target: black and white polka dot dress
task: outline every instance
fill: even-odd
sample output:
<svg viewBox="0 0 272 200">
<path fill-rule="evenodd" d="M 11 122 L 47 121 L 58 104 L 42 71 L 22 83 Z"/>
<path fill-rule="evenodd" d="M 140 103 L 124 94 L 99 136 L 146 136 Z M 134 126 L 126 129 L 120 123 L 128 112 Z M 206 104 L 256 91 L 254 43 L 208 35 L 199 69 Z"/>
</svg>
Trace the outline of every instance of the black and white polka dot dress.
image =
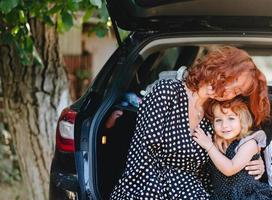
<svg viewBox="0 0 272 200">
<path fill-rule="evenodd" d="M 125 199 L 138 199 L 157 200 L 162 199 L 166 200 L 175 199 L 192 199 L 196 200 L 209 199 L 209 195 L 204 189 L 203 185 L 208 183 L 203 178 L 201 169 L 208 160 L 208 155 L 192 138 L 190 132 L 188 113 L 188 100 L 184 86 L 182 82 L 175 80 L 162 80 L 154 87 L 153 91 L 145 97 L 139 109 L 136 124 L 136 128 L 129 152 L 125 171 L 112 192 L 110 199 L 116 199 L 120 200 Z M 200 123 L 201 128 L 207 132 L 211 132 L 211 125 L 204 117 Z"/>
</svg>

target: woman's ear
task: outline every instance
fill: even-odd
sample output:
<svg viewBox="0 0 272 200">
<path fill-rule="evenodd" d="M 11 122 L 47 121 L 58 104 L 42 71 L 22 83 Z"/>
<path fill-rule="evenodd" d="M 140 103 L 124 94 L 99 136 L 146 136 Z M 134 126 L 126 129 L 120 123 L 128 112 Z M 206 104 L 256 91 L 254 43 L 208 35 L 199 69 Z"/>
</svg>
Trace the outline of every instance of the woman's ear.
<svg viewBox="0 0 272 200">
<path fill-rule="evenodd" d="M 209 95 L 210 96 L 215 94 L 215 92 L 211 84 L 207 84 L 207 95 Z"/>
</svg>

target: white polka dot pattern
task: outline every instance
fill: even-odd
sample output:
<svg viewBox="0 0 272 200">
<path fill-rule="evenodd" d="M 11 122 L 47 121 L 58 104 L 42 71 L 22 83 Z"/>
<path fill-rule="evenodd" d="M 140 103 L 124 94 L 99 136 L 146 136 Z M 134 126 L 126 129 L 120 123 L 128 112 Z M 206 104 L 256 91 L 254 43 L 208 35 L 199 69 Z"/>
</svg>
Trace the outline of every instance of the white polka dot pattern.
<svg viewBox="0 0 272 200">
<path fill-rule="evenodd" d="M 129 152 L 125 171 L 119 181 L 111 195 L 111 199 L 149 199 L 147 200 L 156 199 L 208 199 L 208 194 L 204 189 L 203 184 L 207 183 L 207 180 L 203 181 L 199 176 L 202 167 L 208 160 L 207 152 L 192 140 L 190 133 L 188 113 L 188 99 L 182 82 L 171 80 L 161 80 L 154 88 L 152 92 L 147 95 L 140 106 L 136 122 L 136 128 Z M 203 129 L 211 133 L 211 125 L 204 117 L 200 124 Z"/>
</svg>

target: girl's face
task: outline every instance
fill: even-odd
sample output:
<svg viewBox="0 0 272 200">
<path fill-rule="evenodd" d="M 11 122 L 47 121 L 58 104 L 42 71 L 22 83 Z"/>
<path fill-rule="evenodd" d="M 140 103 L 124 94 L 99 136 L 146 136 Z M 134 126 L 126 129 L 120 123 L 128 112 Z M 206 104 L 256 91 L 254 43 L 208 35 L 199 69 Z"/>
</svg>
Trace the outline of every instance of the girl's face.
<svg viewBox="0 0 272 200">
<path fill-rule="evenodd" d="M 242 128 L 241 125 L 240 118 L 230 109 L 223 109 L 223 113 L 221 110 L 218 104 L 214 109 L 214 121 L 213 121 L 215 133 L 226 140 L 232 140 L 236 138 L 240 133 Z"/>
</svg>

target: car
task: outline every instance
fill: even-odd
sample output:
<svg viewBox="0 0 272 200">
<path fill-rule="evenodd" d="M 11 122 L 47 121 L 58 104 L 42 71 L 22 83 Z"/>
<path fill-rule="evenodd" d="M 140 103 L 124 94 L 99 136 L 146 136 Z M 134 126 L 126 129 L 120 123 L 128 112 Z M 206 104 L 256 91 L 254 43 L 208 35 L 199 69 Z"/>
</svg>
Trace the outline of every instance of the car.
<svg viewBox="0 0 272 200">
<path fill-rule="evenodd" d="M 197 59 L 206 54 L 209 49 L 224 45 L 232 45 L 246 50 L 265 74 L 270 84 L 272 80 L 272 24 L 272 1 L 261 0 L 257 1 L 249 0 L 224 1 L 212 0 L 130 0 L 107 0 L 107 5 L 113 24 L 119 44 L 117 49 L 103 67 L 94 81 L 79 100 L 63 110 L 59 118 L 56 133 L 56 145 L 50 173 L 50 199 L 78 199 L 83 200 L 92 199 L 96 200 L 108 199 L 113 188 L 125 167 L 126 157 L 135 126 L 137 111 L 142 99 L 152 88 L 153 83 L 164 76 L 176 79 L 176 72 L 182 66 L 190 67 Z M 122 42 L 118 34 L 118 27 L 132 32 Z M 270 94 L 272 94 L 272 85 L 268 85 Z M 266 129 L 271 132 L 270 124 Z"/>
</svg>

